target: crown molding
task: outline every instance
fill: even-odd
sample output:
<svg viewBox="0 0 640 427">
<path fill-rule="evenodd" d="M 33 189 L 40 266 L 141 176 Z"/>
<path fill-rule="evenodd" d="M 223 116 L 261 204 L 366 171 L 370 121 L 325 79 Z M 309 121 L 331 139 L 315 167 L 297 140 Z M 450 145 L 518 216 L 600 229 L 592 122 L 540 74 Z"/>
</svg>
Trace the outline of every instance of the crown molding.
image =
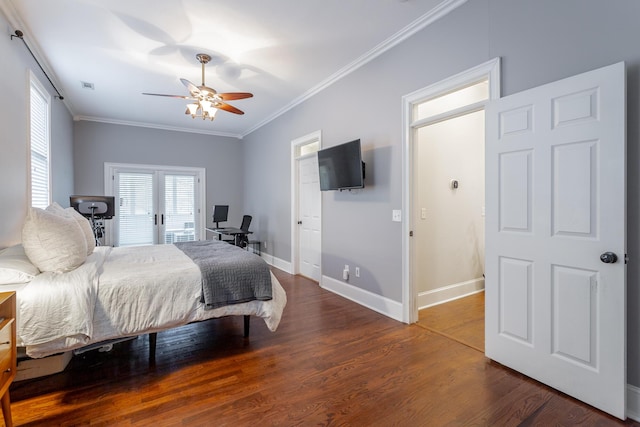
<svg viewBox="0 0 640 427">
<path fill-rule="evenodd" d="M 74 116 L 74 121 L 87 121 L 103 123 L 147 128 L 180 132 L 202 134 L 214 136 L 228 137 L 231 138 L 242 139 L 242 134 L 237 134 L 213 131 L 179 127 L 155 124 L 151 123 L 129 121 L 110 119 L 98 117 L 86 116 Z"/>
<path fill-rule="evenodd" d="M 469 0 L 444 0 L 443 2 L 405 27 L 401 30 L 329 77 L 274 113 L 245 132 L 242 136 L 246 136 L 263 126 L 340 80 L 395 46 L 399 44 L 431 24 L 467 2 Z"/>
</svg>

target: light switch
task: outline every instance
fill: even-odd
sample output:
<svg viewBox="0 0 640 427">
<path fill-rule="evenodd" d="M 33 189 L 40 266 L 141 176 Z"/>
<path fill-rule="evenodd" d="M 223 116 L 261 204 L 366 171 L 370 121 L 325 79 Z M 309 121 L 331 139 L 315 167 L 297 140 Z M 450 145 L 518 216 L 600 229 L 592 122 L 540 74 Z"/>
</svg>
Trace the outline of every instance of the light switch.
<svg viewBox="0 0 640 427">
<path fill-rule="evenodd" d="M 426 208 L 421 208 L 421 219 L 423 219 L 423 220 L 427 218 L 427 212 Z"/>
<path fill-rule="evenodd" d="M 401 210 L 393 210 L 392 213 L 392 221 L 397 222 L 401 222 Z"/>
</svg>

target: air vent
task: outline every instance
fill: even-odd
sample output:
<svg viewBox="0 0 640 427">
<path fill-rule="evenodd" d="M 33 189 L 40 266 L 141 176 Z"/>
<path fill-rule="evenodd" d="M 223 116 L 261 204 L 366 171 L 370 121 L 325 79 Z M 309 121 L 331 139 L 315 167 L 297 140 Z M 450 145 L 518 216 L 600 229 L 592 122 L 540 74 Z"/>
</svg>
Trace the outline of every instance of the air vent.
<svg viewBox="0 0 640 427">
<path fill-rule="evenodd" d="M 81 82 L 82 87 L 83 89 L 94 90 L 95 88 L 93 83 L 85 82 Z"/>
</svg>

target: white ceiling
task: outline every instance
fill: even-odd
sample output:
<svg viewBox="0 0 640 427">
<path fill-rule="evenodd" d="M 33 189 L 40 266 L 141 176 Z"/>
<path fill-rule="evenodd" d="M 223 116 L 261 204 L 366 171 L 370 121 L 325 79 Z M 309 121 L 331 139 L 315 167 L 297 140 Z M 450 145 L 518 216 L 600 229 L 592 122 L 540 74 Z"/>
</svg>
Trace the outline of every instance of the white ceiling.
<svg viewBox="0 0 640 427">
<path fill-rule="evenodd" d="M 246 135 L 431 22 L 465 0 L 136 0 L 2 0 L 0 6 L 15 29 L 23 31 L 25 42 L 36 54 L 63 96 L 66 105 L 76 119 L 128 124 L 240 137 Z M 142 92 L 187 95 L 187 90 L 178 79 L 184 78 L 198 85 L 201 81 L 201 66 L 194 56 L 201 51 L 214 57 L 205 70 L 206 84 L 220 92 L 251 92 L 255 97 L 228 102 L 246 113 L 242 116 L 220 111 L 213 122 L 194 119 L 184 114 L 186 100 L 146 96 Z M 82 82 L 93 83 L 95 90 L 83 89 Z"/>
</svg>

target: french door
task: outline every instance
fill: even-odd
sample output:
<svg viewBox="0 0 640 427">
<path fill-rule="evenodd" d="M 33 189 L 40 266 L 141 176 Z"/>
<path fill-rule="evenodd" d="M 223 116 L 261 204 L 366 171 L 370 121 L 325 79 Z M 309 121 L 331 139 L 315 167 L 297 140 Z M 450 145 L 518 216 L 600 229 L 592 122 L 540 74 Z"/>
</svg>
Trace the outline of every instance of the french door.
<svg viewBox="0 0 640 427">
<path fill-rule="evenodd" d="M 111 243 L 115 246 L 132 246 L 158 244 L 200 240 L 202 234 L 203 214 L 204 210 L 201 205 L 203 198 L 203 170 L 190 168 L 181 169 L 134 165 L 108 165 L 108 172 L 111 182 L 111 191 L 116 201 L 116 215 L 111 225 Z"/>
</svg>

